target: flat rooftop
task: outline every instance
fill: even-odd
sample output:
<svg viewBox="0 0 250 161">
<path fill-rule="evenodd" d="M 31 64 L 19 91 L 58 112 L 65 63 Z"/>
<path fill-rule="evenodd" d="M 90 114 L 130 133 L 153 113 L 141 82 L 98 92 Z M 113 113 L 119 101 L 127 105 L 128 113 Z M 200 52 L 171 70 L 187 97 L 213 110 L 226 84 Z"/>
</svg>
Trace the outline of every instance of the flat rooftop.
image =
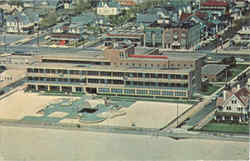
<svg viewBox="0 0 250 161">
<path fill-rule="evenodd" d="M 63 69 L 68 68 L 77 70 L 82 69 L 88 69 L 94 71 L 94 70 L 103 71 L 113 71 L 122 72 L 120 71 L 127 72 L 135 71 L 146 72 L 167 72 L 171 71 L 171 73 L 188 73 L 192 71 L 194 69 L 189 68 L 185 69 L 167 68 L 153 68 L 147 67 L 149 68 L 141 67 L 136 67 L 120 66 L 120 67 L 105 65 L 95 65 L 87 64 L 85 65 L 81 64 L 77 64 L 59 63 L 34 63 L 36 64 L 29 65 L 28 68 L 35 68 L 33 67 L 42 68 L 52 68 Z"/>
<path fill-rule="evenodd" d="M 99 49 L 95 49 L 89 48 L 85 49 L 75 48 L 77 49 L 70 48 L 64 49 L 60 49 L 56 48 L 58 49 L 52 49 L 48 51 L 44 51 L 40 52 L 40 56 L 46 57 L 49 58 L 53 58 L 58 59 L 56 58 L 65 59 L 90 59 L 88 60 L 95 59 L 100 59 L 104 61 L 108 61 L 104 59 L 104 51 Z M 168 59 L 160 59 L 161 60 L 181 60 L 185 61 L 186 60 L 188 61 L 197 60 L 206 56 L 205 54 L 196 53 L 190 52 L 170 52 L 164 51 L 162 52 L 160 51 L 159 55 L 166 56 L 168 56 Z M 135 55 L 151 55 L 152 51 L 156 50 L 156 48 L 148 48 L 136 47 L 135 50 Z M 138 58 L 130 58 L 129 59 L 138 60 L 142 60 L 144 59 Z M 156 60 L 156 59 L 146 59 L 149 60 Z M 159 59 L 158 58 L 157 61 L 159 61 Z"/>
</svg>

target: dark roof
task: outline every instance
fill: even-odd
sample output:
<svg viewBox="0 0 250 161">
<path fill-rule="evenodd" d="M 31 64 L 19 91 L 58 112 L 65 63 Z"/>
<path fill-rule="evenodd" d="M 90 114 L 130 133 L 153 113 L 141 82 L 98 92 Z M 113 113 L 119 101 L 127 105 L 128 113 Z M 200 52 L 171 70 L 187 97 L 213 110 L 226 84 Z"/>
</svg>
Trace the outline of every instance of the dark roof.
<svg viewBox="0 0 250 161">
<path fill-rule="evenodd" d="M 226 91 L 226 100 L 224 101 L 223 97 L 219 97 L 216 101 L 216 106 L 222 106 L 227 99 L 231 97 L 233 95 L 234 95 L 240 100 L 242 104 L 246 106 L 249 102 L 250 98 L 250 93 L 246 88 L 242 88 L 238 90 L 235 88 L 234 88 L 230 91 Z"/>
<path fill-rule="evenodd" d="M 66 40 L 71 39 L 69 40 L 76 39 L 80 39 L 81 37 L 81 35 L 79 34 L 65 33 L 53 33 L 51 34 L 50 35 L 51 39 L 68 39 Z"/>
<path fill-rule="evenodd" d="M 154 27 L 169 28 L 183 28 L 188 29 L 196 25 L 196 23 L 189 21 L 182 22 L 180 21 L 179 23 L 175 23 L 170 21 L 169 23 L 159 23 L 156 21 L 150 25 L 148 26 L 150 27 Z"/>
<path fill-rule="evenodd" d="M 201 74 L 206 75 L 216 75 L 220 73 L 225 70 L 228 66 L 227 65 L 215 64 L 208 64 L 202 67 L 202 69 Z"/>
<path fill-rule="evenodd" d="M 237 96 L 239 100 L 245 105 L 247 105 L 248 102 L 250 98 L 249 99 L 250 95 L 250 93 L 246 88 L 242 88 L 235 93 L 236 98 Z"/>
<path fill-rule="evenodd" d="M 186 19 L 193 14 L 190 13 L 182 13 L 180 19 L 182 21 L 186 20 Z"/>
<path fill-rule="evenodd" d="M 137 14 L 136 19 L 136 23 L 152 23 L 158 19 L 158 16 L 155 14 Z"/>
</svg>

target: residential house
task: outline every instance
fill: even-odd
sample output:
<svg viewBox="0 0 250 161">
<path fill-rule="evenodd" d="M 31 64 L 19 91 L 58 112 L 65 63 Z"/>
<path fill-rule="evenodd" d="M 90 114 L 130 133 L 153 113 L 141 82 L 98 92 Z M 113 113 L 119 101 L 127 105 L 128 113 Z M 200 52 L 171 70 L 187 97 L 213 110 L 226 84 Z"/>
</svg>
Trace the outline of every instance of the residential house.
<svg viewBox="0 0 250 161">
<path fill-rule="evenodd" d="M 240 88 L 239 84 L 238 86 L 237 84 L 237 88 L 227 89 L 229 90 L 224 90 L 223 95 L 222 97 L 217 98 L 216 104 L 217 108 L 215 114 L 215 118 L 213 118 L 217 121 L 221 121 L 240 122 L 247 122 L 249 118 L 249 109 L 250 93 L 248 89 L 246 88 Z"/>
<path fill-rule="evenodd" d="M 102 1 L 98 3 L 97 10 L 97 14 L 99 15 L 108 16 L 115 15 L 119 15 L 121 12 L 122 8 L 118 2 L 114 1 Z"/>
<path fill-rule="evenodd" d="M 29 17 L 24 13 L 18 13 L 14 15 L 10 15 L 6 17 L 6 32 L 13 33 L 29 33 L 33 30 L 33 26 L 34 26 L 36 21 L 35 21 L 31 19 L 29 19 Z"/>
<path fill-rule="evenodd" d="M 72 7 L 72 0 L 58 0 L 57 5 L 57 9 L 71 9 Z"/>
<path fill-rule="evenodd" d="M 229 67 L 228 65 L 214 64 L 208 64 L 204 66 L 203 65 L 201 72 L 201 77 L 203 78 L 207 78 L 209 82 L 212 82 L 221 81 L 225 78 L 228 77 L 229 73 L 228 72 L 228 67 Z"/>
<path fill-rule="evenodd" d="M 225 15 L 229 15 L 229 12 L 230 6 L 229 2 L 221 0 L 206 0 L 206 1 L 201 3 L 200 6 L 200 10 L 203 12 L 211 12 L 212 14 L 220 16 Z"/>
<path fill-rule="evenodd" d="M 96 15 L 94 13 L 90 12 L 86 13 L 82 13 L 82 14 L 77 16 L 71 17 L 71 24 L 78 24 L 82 26 L 94 26 L 96 23 Z"/>
<path fill-rule="evenodd" d="M 192 22 L 200 24 L 200 29 L 201 37 L 199 38 L 203 39 L 206 39 L 208 37 L 209 33 L 215 33 L 215 29 L 216 29 L 215 25 L 212 25 L 214 24 L 208 22 L 209 18 L 208 14 L 207 13 L 203 13 L 199 11 L 197 11 L 193 13 L 182 13 L 181 18 L 180 16 L 180 21 L 184 22 L 187 21 L 192 21 Z"/>
<path fill-rule="evenodd" d="M 246 23 L 241 26 L 241 30 L 238 31 L 237 35 L 239 35 L 241 41 L 249 41 L 250 39 L 250 22 L 248 22 Z"/>
<path fill-rule="evenodd" d="M 43 9 L 48 11 L 49 12 L 53 12 L 55 11 L 62 6 L 61 2 L 60 4 L 58 0 L 39 0 L 41 1 L 35 0 L 34 3 L 34 7 L 37 8 Z"/>
</svg>

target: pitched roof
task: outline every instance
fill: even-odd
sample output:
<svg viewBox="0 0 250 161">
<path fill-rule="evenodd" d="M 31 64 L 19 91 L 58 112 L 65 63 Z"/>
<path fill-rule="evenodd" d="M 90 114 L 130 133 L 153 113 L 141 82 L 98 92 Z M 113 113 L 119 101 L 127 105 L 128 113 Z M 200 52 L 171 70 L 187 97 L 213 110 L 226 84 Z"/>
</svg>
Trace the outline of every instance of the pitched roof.
<svg viewBox="0 0 250 161">
<path fill-rule="evenodd" d="M 223 1 L 212 0 L 208 0 L 208 1 L 202 3 L 201 6 L 210 7 L 228 7 L 229 5 L 227 2 Z"/>
<path fill-rule="evenodd" d="M 244 105 L 247 105 L 249 103 L 250 97 L 250 93 L 246 88 L 242 88 L 236 92 L 235 95 Z"/>
<path fill-rule="evenodd" d="M 137 14 L 136 19 L 136 23 L 151 23 L 155 22 L 158 18 L 158 16 L 154 14 Z"/>
<path fill-rule="evenodd" d="M 135 6 L 136 4 L 137 3 L 132 0 L 115 0 L 122 6 Z"/>
<path fill-rule="evenodd" d="M 246 88 L 242 88 L 238 90 L 233 90 L 235 89 L 235 88 L 230 91 L 226 91 L 226 99 L 224 102 L 224 98 L 222 97 L 217 98 L 216 102 L 216 106 L 222 106 L 224 103 L 226 101 L 233 95 L 234 95 L 240 100 L 242 104 L 246 106 L 249 103 L 250 99 L 250 90 L 249 92 Z"/>
</svg>

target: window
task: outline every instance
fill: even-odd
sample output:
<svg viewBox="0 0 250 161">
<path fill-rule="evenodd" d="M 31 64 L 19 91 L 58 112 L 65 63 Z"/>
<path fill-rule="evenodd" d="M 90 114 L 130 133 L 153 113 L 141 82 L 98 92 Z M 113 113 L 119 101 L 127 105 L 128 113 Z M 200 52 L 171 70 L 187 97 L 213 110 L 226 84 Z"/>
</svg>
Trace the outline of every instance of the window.
<svg viewBox="0 0 250 161">
<path fill-rule="evenodd" d="M 162 91 L 162 95 L 169 96 L 173 96 L 173 92 L 171 91 Z"/>
<path fill-rule="evenodd" d="M 147 94 L 147 90 L 137 90 L 136 93 L 139 94 L 143 95 Z"/>
<path fill-rule="evenodd" d="M 227 110 L 231 110 L 231 106 L 227 106 L 226 109 Z"/>
<path fill-rule="evenodd" d="M 98 80 L 96 79 L 88 79 L 88 83 L 98 83 Z"/>
<path fill-rule="evenodd" d="M 135 90 L 129 89 L 125 89 L 124 92 L 126 94 L 135 94 Z"/>
<path fill-rule="evenodd" d="M 100 88 L 99 87 L 98 92 L 102 93 L 106 93 L 110 92 L 110 89 L 108 88 Z"/>
<path fill-rule="evenodd" d="M 112 88 L 111 91 L 113 93 L 117 93 L 122 94 L 123 90 L 121 89 L 116 89 Z"/>
<path fill-rule="evenodd" d="M 186 92 L 175 92 L 175 96 L 186 96 Z"/>
<path fill-rule="evenodd" d="M 149 93 L 151 95 L 160 95 L 160 91 L 158 91 L 150 90 Z"/>
<path fill-rule="evenodd" d="M 111 72 L 100 72 L 100 75 L 103 76 L 111 76 Z"/>
<path fill-rule="evenodd" d="M 88 71 L 88 75 L 97 76 L 98 74 L 98 72 L 96 71 Z"/>
<path fill-rule="evenodd" d="M 232 100 L 232 104 L 237 104 L 237 100 Z"/>
</svg>

